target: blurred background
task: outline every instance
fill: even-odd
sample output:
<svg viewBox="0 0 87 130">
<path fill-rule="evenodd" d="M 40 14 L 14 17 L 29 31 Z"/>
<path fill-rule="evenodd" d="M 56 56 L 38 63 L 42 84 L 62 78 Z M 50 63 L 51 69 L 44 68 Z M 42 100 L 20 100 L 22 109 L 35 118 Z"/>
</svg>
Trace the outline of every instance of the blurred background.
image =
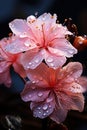
<svg viewBox="0 0 87 130">
<path fill-rule="evenodd" d="M 38 16 L 45 12 L 56 13 L 58 16 L 58 20 L 59 18 L 60 22 L 63 22 L 65 18 L 69 18 L 69 17 L 73 19 L 73 21 L 77 26 L 79 30 L 79 33 L 83 35 L 83 34 L 87 34 L 87 4 L 86 0 L 55 0 L 6 0 L 0 0 L 0 38 L 7 36 L 10 30 L 9 31 L 8 23 L 14 19 L 15 18 L 25 18 L 30 15 L 33 14 L 38 13 Z"/>
<path fill-rule="evenodd" d="M 50 12 L 52 14 L 56 13 L 58 15 L 58 19 L 62 24 L 64 21 L 64 19 L 68 18 L 72 18 L 73 23 L 77 25 L 79 35 L 87 35 L 87 1 L 85 0 L 0 0 L 0 39 L 4 37 L 7 37 L 8 35 L 11 31 L 9 28 L 8 23 L 15 19 L 16 18 L 26 19 L 29 15 L 36 15 L 38 16 L 46 12 Z M 42 128 L 43 124 L 45 125 L 46 121 L 42 121 L 38 119 L 33 118 L 31 111 L 29 109 L 29 105 L 21 101 L 19 94 L 21 90 L 22 90 L 24 85 L 22 81 L 18 76 L 17 74 L 12 71 L 12 73 L 13 87 L 9 90 L 3 86 L 1 86 L 0 91 L 0 130 L 32 130 L 36 128 L 39 130 L 46 130 L 45 126 Z M 74 112 L 70 112 L 65 122 L 66 125 L 68 126 L 69 130 L 87 130 L 87 103 L 86 101 L 85 109 L 83 113 Z M 87 76 L 87 47 L 86 50 L 79 53 L 72 60 L 79 61 L 83 64 L 84 68 L 84 70 L 83 74 Z M 66 130 L 66 128 L 61 126 L 59 126 L 54 123 L 54 124 L 49 130 L 55 129 L 60 130 Z M 8 123 L 8 119 L 11 124 L 9 124 L 15 126 L 11 128 L 10 127 Z M 85 94 L 85 99 L 87 99 L 87 94 Z"/>
</svg>

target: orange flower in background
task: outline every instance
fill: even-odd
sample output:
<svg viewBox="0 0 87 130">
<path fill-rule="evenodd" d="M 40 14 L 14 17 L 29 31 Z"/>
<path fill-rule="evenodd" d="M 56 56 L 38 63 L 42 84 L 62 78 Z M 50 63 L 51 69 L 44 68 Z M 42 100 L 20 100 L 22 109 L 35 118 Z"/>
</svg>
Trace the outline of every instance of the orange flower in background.
<svg viewBox="0 0 87 130">
<path fill-rule="evenodd" d="M 87 89 L 87 78 L 82 76 L 81 75 L 83 70 L 82 65 L 78 62 L 71 62 L 62 68 L 55 69 L 49 68 L 46 64 L 42 63 L 35 69 L 31 70 L 32 69 L 27 70 L 27 75 L 30 80 L 30 81 L 27 82 L 24 89 L 21 94 L 21 97 L 23 101 L 27 102 L 31 101 L 30 106 L 31 110 L 33 111 L 33 115 L 42 119 L 48 117 L 48 116 L 53 120 L 58 123 L 64 121 L 67 115 L 68 110 L 77 110 L 81 112 L 84 108 L 84 98 L 82 93 L 86 91 Z"/>
<path fill-rule="evenodd" d="M 26 70 L 30 68 L 30 69 L 34 69 L 44 60 L 49 67 L 56 69 L 61 66 L 67 61 L 66 57 L 73 57 L 73 55 L 77 53 L 77 49 L 75 49 L 65 37 L 67 36 L 65 35 L 71 35 L 73 34 L 69 31 L 68 30 L 66 26 L 62 26 L 62 24 L 59 24 L 55 21 L 57 21 L 57 17 L 55 13 L 53 16 L 49 13 L 44 13 L 44 14 L 40 16 L 37 19 L 36 17 L 32 15 L 27 18 L 27 20 L 20 19 L 16 19 L 9 23 L 9 26 L 14 34 L 18 37 L 19 37 L 18 42 L 17 40 L 12 42 L 11 44 L 7 45 L 6 50 L 11 53 L 13 54 L 17 54 L 21 52 L 25 52 L 23 53 L 22 53 L 20 61 Z M 22 41 L 23 39 L 23 43 Z"/>
</svg>

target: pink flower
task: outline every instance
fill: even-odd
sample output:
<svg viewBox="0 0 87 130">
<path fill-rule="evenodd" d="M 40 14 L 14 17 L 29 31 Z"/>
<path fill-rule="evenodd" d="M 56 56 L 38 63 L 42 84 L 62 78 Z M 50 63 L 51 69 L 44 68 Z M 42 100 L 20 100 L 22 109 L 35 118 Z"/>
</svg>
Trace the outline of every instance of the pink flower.
<svg viewBox="0 0 87 130">
<path fill-rule="evenodd" d="M 21 38 L 17 40 L 12 43 L 6 47 L 7 51 L 12 52 L 10 53 L 16 54 L 22 52 L 26 52 L 21 55 L 21 62 L 26 70 L 30 68 L 33 69 L 37 67 L 44 59 L 48 66 L 55 69 L 63 65 L 66 61 L 66 57 L 72 57 L 75 53 L 76 55 L 77 51 L 70 43 L 65 37 L 67 35 L 72 35 L 72 33 L 68 31 L 67 27 L 57 23 L 57 21 L 56 23 L 57 17 L 55 13 L 53 16 L 49 13 L 44 13 L 44 14 L 40 16 L 37 19 L 36 17 L 32 15 L 27 18 L 27 20 L 20 19 L 16 19 L 10 23 L 9 24 L 10 27 L 13 33 L 19 37 Z M 22 41 L 23 38 L 23 43 Z"/>
<path fill-rule="evenodd" d="M 71 62 L 62 68 L 59 68 L 55 70 L 51 68 L 50 68 L 43 63 L 40 65 L 35 69 L 31 70 L 29 69 L 27 72 L 28 78 L 29 76 L 30 81 L 26 83 L 25 87 L 21 94 L 22 100 L 26 102 L 27 102 L 31 101 L 30 106 L 31 110 L 33 111 L 33 115 L 42 119 L 47 117 L 48 116 L 53 120 L 58 123 L 64 121 L 67 115 L 68 110 L 75 110 L 82 111 L 84 107 L 84 98 L 82 94 L 82 93 L 86 91 L 87 87 L 87 78 L 83 77 L 81 77 L 82 71 L 82 65 L 78 62 Z"/>
<path fill-rule="evenodd" d="M 0 42 L 0 84 L 5 84 L 5 86 L 10 87 L 11 85 L 10 69 L 11 66 L 13 66 L 15 71 L 21 76 L 23 76 L 25 72 L 24 71 L 24 70 L 18 59 L 20 55 L 18 54 L 12 54 L 6 51 L 5 48 L 6 45 L 11 44 L 9 43 L 17 39 L 17 37 L 13 36 L 8 38 L 3 38 Z"/>
</svg>

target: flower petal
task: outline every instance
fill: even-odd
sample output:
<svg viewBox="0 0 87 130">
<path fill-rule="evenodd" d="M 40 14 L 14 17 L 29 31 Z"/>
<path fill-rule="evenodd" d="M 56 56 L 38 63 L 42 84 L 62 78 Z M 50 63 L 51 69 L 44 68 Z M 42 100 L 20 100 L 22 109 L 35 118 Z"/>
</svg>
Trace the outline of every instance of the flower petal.
<svg viewBox="0 0 87 130">
<path fill-rule="evenodd" d="M 28 51 L 27 52 L 22 54 L 21 61 L 22 64 L 26 70 L 30 68 L 30 69 L 34 69 L 42 62 L 43 58 L 42 52 L 40 50 L 39 53 L 37 49 L 36 48 L 34 52 L 34 50 Z"/>
<path fill-rule="evenodd" d="M 23 37 L 25 37 L 30 34 L 28 34 L 29 32 L 29 28 L 27 24 L 26 20 L 18 19 L 17 19 L 13 20 L 13 21 L 9 23 L 9 27 L 11 28 L 12 32 L 18 36 Z"/>
<path fill-rule="evenodd" d="M 24 89 L 21 93 L 21 96 L 22 100 L 26 102 L 31 101 L 33 101 L 38 102 L 43 101 L 47 98 L 50 91 L 43 88 L 39 87 L 34 84 L 30 82 L 29 82 L 27 83 L 26 84 Z"/>
<path fill-rule="evenodd" d="M 35 43 L 31 40 L 28 38 L 21 38 L 17 37 L 14 41 L 11 41 L 13 42 L 9 44 L 5 47 L 6 51 L 7 51 L 14 54 L 22 52 L 27 51 L 30 49 L 32 49 L 36 47 Z"/>
<path fill-rule="evenodd" d="M 87 91 L 87 78 L 83 76 L 82 76 L 78 78 L 77 83 L 81 85 L 83 89 L 83 91 L 81 92 L 83 92 Z"/>
<path fill-rule="evenodd" d="M 45 61 L 48 65 L 50 67 L 54 69 L 58 69 L 57 68 L 62 66 L 66 61 L 66 60 L 65 56 L 59 56 L 61 55 L 57 56 L 52 54 L 53 53 L 46 52 L 45 57 Z"/>
<path fill-rule="evenodd" d="M 81 63 L 77 62 L 71 62 L 69 63 L 65 66 L 63 68 L 60 73 L 62 74 L 61 78 L 66 79 L 63 81 L 69 83 L 75 80 L 81 76 L 83 69 Z"/>
<path fill-rule="evenodd" d="M 67 115 L 67 112 L 69 112 L 65 109 L 63 109 L 55 107 L 54 111 L 53 112 L 50 116 L 50 118 L 54 121 L 59 124 L 60 123 L 64 121 Z"/>
<path fill-rule="evenodd" d="M 84 98 L 82 94 L 80 93 L 81 94 L 77 93 L 76 94 L 72 93 L 65 91 L 67 92 L 63 92 L 59 94 L 61 95 L 58 95 L 58 102 L 60 107 L 67 110 L 77 110 L 81 112 L 82 110 L 83 112 L 84 106 Z"/>
<path fill-rule="evenodd" d="M 63 38 L 58 38 L 60 39 L 54 39 L 51 44 L 51 47 L 55 49 L 59 49 L 57 50 L 62 52 L 61 53 L 65 54 L 63 55 L 67 57 L 72 57 L 73 55 L 77 53 L 77 49 L 72 46 L 72 44 L 70 44 L 70 43 L 67 39 Z"/>
<path fill-rule="evenodd" d="M 38 117 L 42 119 L 48 117 L 53 111 L 55 107 L 55 103 L 54 98 L 52 95 L 50 95 L 47 100 L 43 101 L 45 102 L 41 102 L 35 103 L 37 102 L 32 102 L 30 105 L 31 110 L 33 110 L 33 113 L 34 117 Z M 52 98 L 54 100 L 48 100 Z"/>
<path fill-rule="evenodd" d="M 28 69 L 26 72 L 28 77 L 32 82 L 36 84 L 42 88 L 50 87 L 49 86 L 49 70 L 48 66 L 47 66 L 43 63 L 41 63 L 38 67 L 32 70 L 33 69 Z"/>
<path fill-rule="evenodd" d="M 5 61 L 1 61 L 0 64 L 0 73 L 2 73 L 6 71 L 9 67 L 11 64 L 10 62 Z"/>
<path fill-rule="evenodd" d="M 23 67 L 20 63 L 16 62 L 14 62 L 13 65 L 15 72 L 16 72 L 23 78 L 25 78 L 26 77 L 26 73 Z"/>
<path fill-rule="evenodd" d="M 6 87 L 10 87 L 12 82 L 11 80 L 10 73 L 10 69 L 8 69 L 10 68 L 6 69 L 6 71 L 2 73 L 0 73 L 0 84 L 4 84 Z"/>
<path fill-rule="evenodd" d="M 67 91 L 69 91 L 73 93 L 83 93 L 85 90 L 85 88 L 79 84 L 75 82 L 73 82 L 69 84 L 66 84 L 65 89 Z"/>
<path fill-rule="evenodd" d="M 67 27 L 62 25 L 63 24 L 59 24 L 55 23 L 55 25 L 54 23 L 52 27 L 52 25 L 48 28 L 50 28 L 49 34 L 47 38 L 47 41 L 50 42 L 57 39 L 57 42 L 59 40 L 60 42 L 60 39 L 65 39 L 66 34 L 67 35 L 71 35 L 73 34 L 69 31 L 68 31 Z"/>
</svg>

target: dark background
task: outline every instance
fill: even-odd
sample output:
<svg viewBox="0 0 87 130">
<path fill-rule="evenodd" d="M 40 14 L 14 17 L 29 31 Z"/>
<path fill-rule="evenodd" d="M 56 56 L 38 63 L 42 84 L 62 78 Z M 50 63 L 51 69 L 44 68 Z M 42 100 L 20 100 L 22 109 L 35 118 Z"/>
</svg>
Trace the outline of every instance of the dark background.
<svg viewBox="0 0 87 130">
<path fill-rule="evenodd" d="M 58 16 L 58 21 L 59 19 L 60 23 L 63 23 L 65 18 L 72 18 L 73 22 L 73 23 L 77 25 L 79 35 L 86 35 L 87 33 L 87 4 L 86 0 L 0 0 L 0 39 L 4 37 L 7 37 L 8 35 L 11 31 L 9 28 L 8 23 L 15 19 L 16 18 L 22 18 L 26 19 L 29 15 L 32 15 L 37 14 L 38 16 L 46 12 L 49 12 L 53 14 L 56 13 Z M 28 105 L 22 101 L 21 100 L 19 94 L 21 90 L 22 90 L 24 85 L 21 79 L 12 71 L 11 76 L 12 74 L 13 85 L 11 89 L 8 89 L 3 86 L 0 86 L 0 130 L 8 130 L 8 126 L 6 122 L 6 115 L 14 116 L 19 116 L 22 120 L 22 129 L 19 122 L 19 127 L 16 125 L 18 125 L 16 121 L 15 120 L 16 123 L 13 122 L 15 121 L 11 119 L 12 122 L 15 127 L 15 130 L 32 130 L 36 128 L 39 130 L 44 130 L 42 127 L 41 122 L 43 121 L 33 118 L 33 117 Z M 65 122 L 70 130 L 87 130 L 87 105 L 85 105 L 85 109 L 83 113 L 74 112 L 70 112 Z M 87 49 L 83 51 L 78 53 L 77 56 L 74 57 L 73 60 L 78 61 L 79 61 L 83 64 L 84 68 L 84 70 L 83 74 L 87 76 Z M 53 129 L 65 130 L 64 128 L 54 125 Z M 85 93 L 85 100 L 86 98 L 87 97 Z"/>
<path fill-rule="evenodd" d="M 63 22 L 65 18 L 67 18 L 71 17 L 73 21 L 77 26 L 79 31 L 79 34 L 87 34 L 87 4 L 86 0 L 0 0 L 0 38 L 7 36 L 10 30 L 8 26 L 8 23 L 12 21 L 13 19 L 18 18 L 25 18 L 30 15 L 33 14 L 33 15 L 38 12 L 38 16 L 45 12 L 56 13 L 60 22 Z"/>
</svg>

